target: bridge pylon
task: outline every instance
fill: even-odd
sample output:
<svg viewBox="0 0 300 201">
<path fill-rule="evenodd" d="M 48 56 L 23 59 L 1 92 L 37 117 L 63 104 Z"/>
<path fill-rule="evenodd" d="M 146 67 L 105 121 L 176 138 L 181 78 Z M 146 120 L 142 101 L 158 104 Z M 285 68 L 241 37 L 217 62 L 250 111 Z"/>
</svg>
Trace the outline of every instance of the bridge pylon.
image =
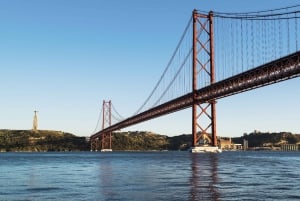
<svg viewBox="0 0 300 201">
<path fill-rule="evenodd" d="M 112 139 L 111 132 L 104 132 L 106 133 L 102 133 L 100 137 L 95 138 L 91 139 L 91 151 L 96 151 L 101 150 L 102 152 L 111 151 L 112 151 Z M 102 109 L 102 130 L 104 130 L 106 128 L 111 126 L 111 106 L 112 108 L 111 100 L 107 101 L 103 100 Z"/>
<path fill-rule="evenodd" d="M 216 123 L 216 101 L 212 100 L 205 103 L 199 102 L 197 99 L 197 90 L 212 84 L 215 83 L 215 74 L 214 51 L 214 42 L 213 19 L 213 13 L 212 11 L 207 14 L 200 14 L 196 9 L 193 12 L 193 84 L 192 88 L 193 92 L 192 117 L 192 146 L 196 147 L 202 144 L 208 144 L 215 147 L 217 146 Z"/>
</svg>

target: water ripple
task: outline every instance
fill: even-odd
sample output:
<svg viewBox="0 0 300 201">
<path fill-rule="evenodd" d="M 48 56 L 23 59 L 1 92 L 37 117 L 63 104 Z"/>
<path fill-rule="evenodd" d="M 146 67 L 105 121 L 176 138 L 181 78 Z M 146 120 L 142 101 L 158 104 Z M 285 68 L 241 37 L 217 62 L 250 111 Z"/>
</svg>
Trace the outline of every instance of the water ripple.
<svg viewBox="0 0 300 201">
<path fill-rule="evenodd" d="M 131 152 L 96 153 L 0 153 L 0 200 L 117 200 L 145 200 L 189 200 L 193 201 L 200 200 L 210 201 L 259 200 L 263 201 L 284 200 L 300 200 L 300 152 L 225 152 L 221 154 L 192 154 L 185 152 Z"/>
</svg>

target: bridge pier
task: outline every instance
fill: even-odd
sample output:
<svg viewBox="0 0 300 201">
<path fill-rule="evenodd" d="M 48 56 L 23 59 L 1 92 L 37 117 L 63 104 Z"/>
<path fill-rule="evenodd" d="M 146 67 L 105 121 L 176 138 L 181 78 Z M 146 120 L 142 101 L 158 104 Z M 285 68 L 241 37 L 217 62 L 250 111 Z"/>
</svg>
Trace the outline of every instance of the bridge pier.
<svg viewBox="0 0 300 201">
<path fill-rule="evenodd" d="M 111 140 L 111 133 L 105 133 L 104 135 L 103 133 L 100 141 L 98 137 L 96 138 L 91 138 L 90 141 L 90 147 L 91 145 L 90 151 L 94 151 L 98 152 L 96 151 L 106 152 L 110 152 L 112 151 Z"/>
<path fill-rule="evenodd" d="M 92 151 L 96 151 L 97 153 L 98 149 L 98 143 L 99 139 L 97 138 L 90 138 L 90 147 L 91 145 L 90 149 L 91 153 Z"/>
<path fill-rule="evenodd" d="M 111 132 L 107 132 L 109 133 L 103 133 L 102 136 L 102 141 L 101 152 L 108 152 L 112 151 L 111 140 Z"/>
</svg>

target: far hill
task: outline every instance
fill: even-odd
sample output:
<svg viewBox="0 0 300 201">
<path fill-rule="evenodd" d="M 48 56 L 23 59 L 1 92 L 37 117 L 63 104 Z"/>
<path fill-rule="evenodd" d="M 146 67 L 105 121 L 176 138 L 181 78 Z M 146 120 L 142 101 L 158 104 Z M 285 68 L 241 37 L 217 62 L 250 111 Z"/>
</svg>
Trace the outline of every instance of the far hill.
<svg viewBox="0 0 300 201">
<path fill-rule="evenodd" d="M 70 133 L 58 131 L 40 130 L 36 131 L 28 130 L 4 130 L 0 130 L 0 152 L 12 151 L 29 152 L 59 151 L 90 151 L 90 142 L 84 137 L 78 137 Z M 140 150 L 186 150 L 190 145 L 191 135 L 184 135 L 172 137 L 169 137 L 165 135 L 161 135 L 150 132 L 140 131 L 134 132 L 118 132 L 112 133 L 112 149 L 116 151 L 133 150 L 131 151 Z"/>
<path fill-rule="evenodd" d="M 171 137 L 169 137 L 165 135 L 161 135 L 150 132 L 144 131 L 136 131 L 134 132 L 116 132 L 112 134 L 112 149 L 115 150 L 187 150 L 191 145 L 191 135 L 183 135 Z"/>
<path fill-rule="evenodd" d="M 187 150 L 192 146 L 191 142 L 192 136 L 191 134 L 181 134 L 183 135 L 169 137 L 165 135 L 160 135 L 149 132 L 118 132 L 112 134 L 112 149 L 115 150 Z M 243 139 L 248 140 L 249 147 L 279 147 L 284 144 L 300 144 L 300 134 L 293 134 L 289 132 L 280 132 L 276 133 L 262 132 L 256 131 L 254 132 L 240 137 L 232 138 L 232 143 L 243 144 Z M 227 137 L 223 139 L 229 139 Z M 223 137 L 218 137 L 219 139 Z"/>
<path fill-rule="evenodd" d="M 233 138 L 232 139 L 233 142 L 242 144 L 243 143 L 243 139 L 248 140 L 248 143 L 249 147 L 257 147 L 270 146 L 279 147 L 283 144 L 295 144 L 300 143 L 300 135 L 298 134 L 293 134 L 289 132 L 281 132 L 275 133 L 265 132 L 255 131 L 249 134 L 244 134 L 244 136 Z"/>
<path fill-rule="evenodd" d="M 134 132 L 116 132 L 112 134 L 112 149 L 115 150 L 163 150 L 169 148 L 167 147 L 168 145 L 167 136 L 155 134 L 150 132 L 138 131 Z"/>
<path fill-rule="evenodd" d="M 89 143 L 87 142 L 85 137 L 78 137 L 72 134 L 59 131 L 41 130 L 34 131 L 30 130 L 6 130 L 2 129 L 0 132 L 0 152 L 11 151 L 29 151 L 27 152 L 37 151 L 41 152 L 46 151 L 78 151 L 89 150 Z"/>
<path fill-rule="evenodd" d="M 84 137 L 75 136 L 74 134 L 58 131 L 40 130 L 36 131 L 28 130 L 0 130 L 0 152 L 12 151 L 33 152 L 56 151 L 90 151 L 90 142 Z M 141 150 L 187 150 L 191 145 L 191 141 L 192 137 L 191 134 L 184 134 L 182 135 L 169 137 L 165 135 L 161 135 L 150 132 L 142 131 L 137 131 L 135 132 L 116 132 L 112 133 L 112 149 L 115 151 L 123 151 L 128 150 L 132 151 Z M 232 138 L 232 143 L 243 144 L 244 139 L 248 140 L 249 147 L 261 147 L 265 146 L 274 147 L 279 147 L 283 144 L 293 144 L 300 143 L 300 134 L 293 134 L 289 132 L 271 133 L 265 133 L 257 131 L 240 137 Z"/>
</svg>

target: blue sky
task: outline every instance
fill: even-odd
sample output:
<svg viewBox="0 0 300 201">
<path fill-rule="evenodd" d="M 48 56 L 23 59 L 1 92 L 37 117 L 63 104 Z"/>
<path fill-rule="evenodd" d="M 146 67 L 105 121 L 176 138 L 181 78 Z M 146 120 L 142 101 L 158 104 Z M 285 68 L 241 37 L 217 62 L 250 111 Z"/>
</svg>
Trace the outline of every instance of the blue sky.
<svg viewBox="0 0 300 201">
<path fill-rule="evenodd" d="M 299 1 L 285 0 L 262 1 L 258 0 L 179 0 L 108 0 L 0 0 L 0 90 L 1 94 L 0 103 L 0 128 L 7 129 L 32 129 L 33 110 L 39 110 L 39 129 L 58 130 L 69 132 L 82 136 L 89 136 L 94 131 L 102 104 L 102 100 L 112 100 L 113 104 L 124 117 L 128 117 L 134 113 L 143 102 L 158 80 L 171 56 L 188 21 L 194 8 L 207 11 L 240 12 L 263 10 L 299 4 Z M 299 89 L 300 79 L 296 79 L 219 100 L 217 106 L 217 131 L 220 136 L 239 136 L 246 132 L 250 132 L 254 130 L 269 131 L 289 131 L 300 134 L 299 113 Z M 125 130 L 147 130 L 162 134 L 175 135 L 186 133 L 191 133 L 191 112 L 190 109 L 124 129 Z"/>
</svg>

